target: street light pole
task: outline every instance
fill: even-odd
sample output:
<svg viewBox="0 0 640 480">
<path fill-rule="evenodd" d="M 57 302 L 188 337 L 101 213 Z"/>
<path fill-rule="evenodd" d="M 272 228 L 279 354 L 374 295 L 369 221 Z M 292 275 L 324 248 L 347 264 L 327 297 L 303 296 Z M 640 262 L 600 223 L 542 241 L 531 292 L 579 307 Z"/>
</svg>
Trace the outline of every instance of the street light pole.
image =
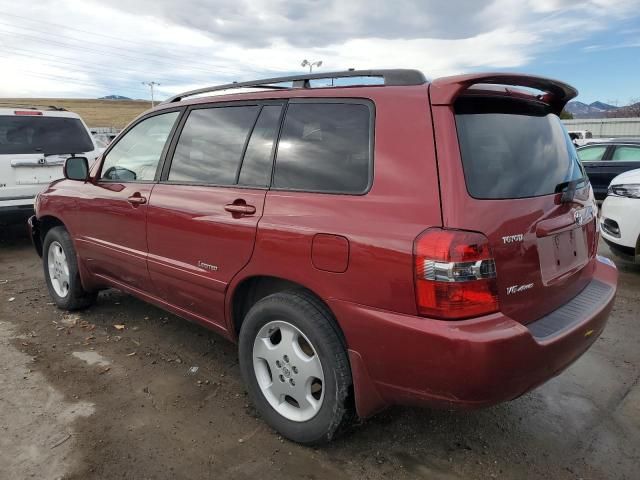
<svg viewBox="0 0 640 480">
<path fill-rule="evenodd" d="M 151 101 L 152 105 L 150 106 L 154 107 L 154 88 L 155 86 L 159 86 L 160 84 L 154 81 L 150 81 L 152 82 L 142 82 L 143 85 L 148 86 L 150 87 L 151 97 Z"/>
</svg>

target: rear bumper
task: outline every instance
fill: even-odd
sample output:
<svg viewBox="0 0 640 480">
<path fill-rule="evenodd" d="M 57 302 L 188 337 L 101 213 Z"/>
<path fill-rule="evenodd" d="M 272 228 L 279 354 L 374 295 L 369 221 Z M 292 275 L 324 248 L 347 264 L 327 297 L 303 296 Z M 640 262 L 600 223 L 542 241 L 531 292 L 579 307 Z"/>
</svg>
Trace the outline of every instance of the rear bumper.
<svg viewBox="0 0 640 480">
<path fill-rule="evenodd" d="M 0 223 L 6 224 L 23 222 L 25 220 L 34 213 L 33 198 L 31 202 L 26 204 L 10 205 L 3 205 L 0 201 Z"/>
<path fill-rule="evenodd" d="M 338 319 L 345 319 L 341 322 L 348 343 L 356 394 L 356 403 L 359 415 L 365 417 L 389 405 L 395 404 L 436 406 L 447 408 L 473 408 L 487 406 L 516 398 L 558 374 L 584 353 L 598 337 L 604 328 L 613 304 L 617 282 L 617 270 L 609 260 L 598 257 L 592 285 L 601 288 L 590 292 L 591 302 L 586 304 L 581 294 L 556 311 L 534 323 L 525 326 L 500 313 L 463 321 L 449 322 L 392 313 L 342 301 L 329 302 Z M 548 322 L 541 326 L 540 321 Z"/>
</svg>

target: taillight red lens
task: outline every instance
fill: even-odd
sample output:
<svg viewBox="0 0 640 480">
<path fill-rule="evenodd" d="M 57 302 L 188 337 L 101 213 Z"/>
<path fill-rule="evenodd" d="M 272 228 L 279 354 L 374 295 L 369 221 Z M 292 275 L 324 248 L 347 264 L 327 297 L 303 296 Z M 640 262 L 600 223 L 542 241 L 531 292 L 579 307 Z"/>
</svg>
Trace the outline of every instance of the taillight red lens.
<svg viewBox="0 0 640 480">
<path fill-rule="evenodd" d="M 14 111 L 15 116 L 16 115 L 30 116 L 34 116 L 43 115 L 43 113 L 39 111 L 27 110 L 18 110 Z"/>
<path fill-rule="evenodd" d="M 416 296 L 418 311 L 420 315 L 449 320 L 463 319 L 495 312 L 499 310 L 495 266 L 487 238 L 480 233 L 455 230 L 429 229 L 421 234 L 415 241 L 414 254 L 416 285 Z"/>
</svg>

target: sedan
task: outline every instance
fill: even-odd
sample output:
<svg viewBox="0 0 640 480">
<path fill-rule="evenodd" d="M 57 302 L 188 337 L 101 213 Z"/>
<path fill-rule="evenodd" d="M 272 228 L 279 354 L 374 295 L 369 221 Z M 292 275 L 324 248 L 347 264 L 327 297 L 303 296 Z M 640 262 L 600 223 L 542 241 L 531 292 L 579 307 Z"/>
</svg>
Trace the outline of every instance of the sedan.
<svg viewBox="0 0 640 480">
<path fill-rule="evenodd" d="M 577 149 L 578 155 L 584 167 L 592 185 L 595 197 L 599 201 L 604 200 L 607 195 L 607 189 L 612 180 L 618 175 L 629 170 L 640 168 L 640 139 L 633 139 L 619 138 L 591 143 Z"/>
</svg>

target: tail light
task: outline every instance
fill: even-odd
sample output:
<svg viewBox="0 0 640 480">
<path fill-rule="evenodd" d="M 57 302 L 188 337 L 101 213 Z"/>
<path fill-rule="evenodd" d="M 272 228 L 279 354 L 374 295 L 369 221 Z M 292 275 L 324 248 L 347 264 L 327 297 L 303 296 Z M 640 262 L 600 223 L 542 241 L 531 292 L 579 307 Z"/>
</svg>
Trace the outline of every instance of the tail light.
<svg viewBox="0 0 640 480">
<path fill-rule="evenodd" d="M 44 114 L 40 111 L 26 110 L 18 110 L 14 111 L 14 114 L 18 116 L 40 116 Z"/>
<path fill-rule="evenodd" d="M 419 315 L 442 319 L 457 320 L 495 312 L 499 310 L 495 263 L 486 237 L 480 233 L 455 230 L 429 229 L 421 234 L 414 242 L 414 258 L 416 282 L 416 298 Z"/>
</svg>

